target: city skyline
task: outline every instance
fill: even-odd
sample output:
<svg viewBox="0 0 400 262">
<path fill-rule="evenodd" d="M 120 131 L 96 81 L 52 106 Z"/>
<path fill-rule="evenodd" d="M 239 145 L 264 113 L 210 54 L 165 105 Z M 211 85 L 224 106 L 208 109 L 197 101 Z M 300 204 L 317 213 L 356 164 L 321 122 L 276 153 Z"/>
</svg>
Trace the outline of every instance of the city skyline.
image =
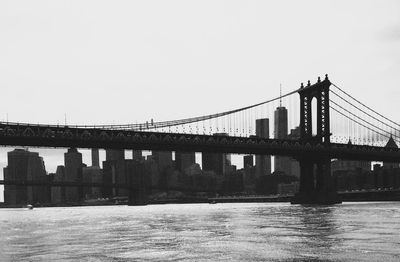
<svg viewBox="0 0 400 262">
<path fill-rule="evenodd" d="M 213 170 L 216 174 L 221 176 L 234 171 L 228 167 L 232 165 L 240 169 L 244 168 L 243 161 L 245 154 L 235 154 L 235 161 L 231 160 L 231 154 L 205 153 L 198 152 L 184 153 L 174 151 L 170 152 L 144 151 L 147 160 L 149 156 L 157 162 L 161 171 L 163 165 L 172 165 L 172 160 L 175 161 L 175 169 L 182 171 L 181 162 L 182 156 L 193 154 L 192 160 L 186 160 L 194 164 L 198 164 L 203 171 L 209 171 Z M 63 154 L 63 163 L 60 160 L 58 163 L 50 162 L 51 169 L 46 168 L 46 161 L 43 162 L 47 174 L 53 173 L 57 175 L 59 166 L 65 167 L 65 177 L 72 181 L 76 180 L 77 175 L 74 170 L 72 176 L 68 174 L 72 171 L 66 166 L 79 160 L 79 164 L 72 164 L 76 166 L 82 166 L 82 164 L 88 167 L 92 165 L 97 166 L 105 170 L 110 168 L 109 165 L 104 166 L 104 161 L 123 159 L 134 159 L 138 152 L 133 150 L 118 150 L 80 149 L 78 150 L 70 148 Z M 256 156 L 256 160 L 255 165 L 257 169 L 256 173 L 256 177 L 271 173 L 271 166 L 273 166 L 270 156 Z M 268 138 L 270 136 L 269 119 L 256 119 L 255 124 L 255 135 Z M 276 118 L 276 112 L 284 108 L 281 103 L 276 109 L 274 120 L 275 129 L 278 126 L 285 126 L 283 132 L 287 132 L 287 115 L 284 119 Z M 64 199 L 70 199 L 78 196 L 74 190 L 67 188 Z M 64 149 L 49 149 L 52 154 Z M 217 133 L 213 135 L 223 136 L 228 135 L 223 133 Z M 6 153 L 14 152 L 16 147 L 11 147 L 12 151 Z M 27 152 L 31 152 L 28 147 L 24 147 Z M 78 159 L 71 155 L 79 155 Z M 0 195 L 0 201 L 3 201 L 3 197 Z M 266 159 L 261 161 L 258 158 Z M 72 197 L 68 197 L 69 193 Z M 79 172 L 82 176 L 82 171 Z M 58 154 L 57 157 L 62 156 Z M 72 194 L 68 191 L 74 192 Z M 38 147 L 37 150 L 41 151 Z M 86 155 L 85 159 L 82 158 Z"/>
</svg>

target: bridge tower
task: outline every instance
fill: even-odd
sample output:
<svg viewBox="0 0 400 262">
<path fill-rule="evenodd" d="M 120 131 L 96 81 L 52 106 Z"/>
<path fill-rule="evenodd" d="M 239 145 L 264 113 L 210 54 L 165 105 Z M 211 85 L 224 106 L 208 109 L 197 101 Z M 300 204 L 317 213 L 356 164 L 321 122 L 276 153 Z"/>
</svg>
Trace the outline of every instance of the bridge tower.
<svg viewBox="0 0 400 262">
<path fill-rule="evenodd" d="M 299 93 L 300 99 L 300 140 L 306 145 L 324 148 L 330 146 L 330 134 L 329 99 L 329 88 L 331 84 L 327 75 L 322 82 L 319 77 L 317 83 L 311 85 L 309 80 L 305 88 L 302 83 Z M 326 155 L 322 154 L 311 153 L 307 153 L 297 158 L 300 165 L 300 183 L 299 192 L 292 200 L 292 204 L 330 204 L 341 203 L 341 199 L 336 192 L 331 174 L 331 159 L 329 155 Z M 317 103 L 316 110 L 316 132 L 313 132 L 313 127 L 312 123 L 313 115 L 312 102 L 315 98 Z"/>
</svg>

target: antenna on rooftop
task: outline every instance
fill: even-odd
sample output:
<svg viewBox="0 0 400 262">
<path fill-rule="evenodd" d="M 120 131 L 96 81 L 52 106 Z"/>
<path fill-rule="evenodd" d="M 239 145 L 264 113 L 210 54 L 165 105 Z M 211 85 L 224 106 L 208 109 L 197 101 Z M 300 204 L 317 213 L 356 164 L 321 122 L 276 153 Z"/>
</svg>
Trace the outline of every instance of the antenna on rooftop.
<svg viewBox="0 0 400 262">
<path fill-rule="evenodd" d="M 282 107 L 282 86 L 280 83 L 280 107 Z"/>
</svg>

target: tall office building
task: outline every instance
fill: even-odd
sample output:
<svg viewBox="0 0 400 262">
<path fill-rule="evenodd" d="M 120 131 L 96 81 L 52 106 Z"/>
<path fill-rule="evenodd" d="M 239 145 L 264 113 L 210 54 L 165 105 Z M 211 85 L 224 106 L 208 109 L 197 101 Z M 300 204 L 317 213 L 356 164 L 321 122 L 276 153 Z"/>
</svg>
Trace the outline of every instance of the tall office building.
<svg viewBox="0 0 400 262">
<path fill-rule="evenodd" d="M 122 149 L 106 149 L 106 161 L 103 162 L 103 182 L 107 184 L 126 184 L 128 179 L 125 170 L 125 151 Z M 128 191 L 126 189 L 114 188 L 103 188 L 102 193 L 103 197 L 126 196 L 128 195 Z"/>
<path fill-rule="evenodd" d="M 4 170 L 4 180 L 8 180 L 46 182 L 48 179 L 43 160 L 38 153 L 22 149 L 16 149 L 8 153 L 8 166 Z M 42 203 L 50 202 L 50 191 L 48 187 L 44 186 L 26 186 L 4 185 L 4 198 L 6 204 L 15 205 L 31 203 L 31 204 Z"/>
<path fill-rule="evenodd" d="M 102 183 L 102 169 L 99 168 L 101 167 L 95 166 L 92 166 L 88 167 L 83 167 L 82 172 L 82 181 L 85 183 Z M 85 199 L 93 199 L 100 198 L 101 196 L 101 188 L 97 187 L 86 187 L 84 188 L 83 189 L 83 195 Z"/>
<path fill-rule="evenodd" d="M 278 106 L 274 113 L 274 138 L 277 139 L 287 139 L 288 137 L 288 112 L 286 108 L 282 106 Z M 291 160 L 289 157 L 281 156 L 275 156 L 274 166 L 275 172 L 282 172 L 288 175 L 292 174 L 291 173 Z"/>
<path fill-rule="evenodd" d="M 299 162 L 295 159 L 290 157 L 291 167 L 290 175 L 300 178 L 300 167 Z M 300 128 L 299 126 L 291 130 L 289 136 L 288 134 L 288 139 L 292 140 L 296 140 L 300 139 Z"/>
<path fill-rule="evenodd" d="M 176 153 L 175 151 L 175 157 L 176 169 L 182 172 L 183 172 L 188 168 L 194 164 L 195 164 L 195 152 L 181 152 L 177 151 Z"/>
<path fill-rule="evenodd" d="M 254 165 L 254 159 L 253 155 L 245 155 L 243 158 L 243 168 L 249 167 L 253 167 Z"/>
<path fill-rule="evenodd" d="M 271 174 L 271 156 L 267 155 L 256 155 L 256 177 L 258 177 Z M 257 119 L 256 122 L 256 136 L 262 138 L 269 138 L 269 121 L 268 117 L 263 119 Z"/>
<path fill-rule="evenodd" d="M 220 153 L 215 153 L 203 152 L 202 155 L 202 169 L 205 171 L 213 171 L 218 175 L 223 175 L 230 171 L 231 161 L 231 156 L 230 154 Z M 215 133 L 214 136 L 226 136 L 229 134 L 223 133 Z"/>
<path fill-rule="evenodd" d="M 95 167 L 100 167 L 99 162 L 99 149 L 97 148 L 92 148 L 91 150 L 92 162 L 92 166 Z"/>
<path fill-rule="evenodd" d="M 153 159 L 157 164 L 160 172 L 162 172 L 168 168 L 172 168 L 173 164 L 172 157 L 172 152 L 170 151 L 152 151 L 152 157 Z"/>
<path fill-rule="evenodd" d="M 278 106 L 280 107 L 277 107 L 274 113 L 274 138 L 277 139 L 286 139 L 288 135 L 288 112 L 286 108 L 282 106 Z"/>
<path fill-rule="evenodd" d="M 144 161 L 143 157 L 142 152 L 141 150 L 132 150 L 132 159 L 138 161 Z"/>
<path fill-rule="evenodd" d="M 107 149 L 106 152 L 106 161 L 120 160 L 124 160 L 125 158 L 125 151 L 122 149 Z"/>
<path fill-rule="evenodd" d="M 82 153 L 78 152 L 76 148 L 70 148 L 67 153 L 64 154 L 65 177 L 65 182 L 82 182 Z M 65 197 L 67 202 L 79 202 L 83 197 L 82 193 L 81 188 L 75 187 L 67 187 L 65 190 Z"/>
<path fill-rule="evenodd" d="M 52 187 L 51 190 L 51 202 L 55 204 L 65 202 L 65 187 Z M 56 182 L 65 182 L 65 167 L 60 165 L 61 166 L 57 166 L 56 173 L 54 174 L 53 181 Z"/>
</svg>

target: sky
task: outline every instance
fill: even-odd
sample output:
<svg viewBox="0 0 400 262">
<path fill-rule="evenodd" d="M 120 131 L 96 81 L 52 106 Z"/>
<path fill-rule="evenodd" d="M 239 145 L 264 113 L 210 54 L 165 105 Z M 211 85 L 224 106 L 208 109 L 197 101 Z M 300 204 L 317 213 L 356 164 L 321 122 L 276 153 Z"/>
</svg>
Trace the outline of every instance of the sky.
<svg viewBox="0 0 400 262">
<path fill-rule="evenodd" d="M 184 118 L 234 109 L 276 97 L 281 83 L 287 91 L 294 90 L 308 80 L 314 81 L 327 73 L 331 81 L 387 117 L 400 122 L 399 106 L 400 94 L 400 1 L 320 1 L 233 1 L 206 0 L 198 1 L 107 1 L 101 0 L 57 1 L 14 1 L 2 0 L 0 4 L 0 120 L 21 122 L 57 124 L 65 121 L 69 124 L 112 124 L 141 122 L 153 119 L 157 121 Z M 57 165 L 62 164 L 64 150 L 36 150 L 44 157 L 49 172 L 54 172 Z M 0 169 L 6 165 L 6 153 L 10 148 L 1 148 L 0 153 Z M 84 159 L 89 159 L 86 150 Z"/>
</svg>

